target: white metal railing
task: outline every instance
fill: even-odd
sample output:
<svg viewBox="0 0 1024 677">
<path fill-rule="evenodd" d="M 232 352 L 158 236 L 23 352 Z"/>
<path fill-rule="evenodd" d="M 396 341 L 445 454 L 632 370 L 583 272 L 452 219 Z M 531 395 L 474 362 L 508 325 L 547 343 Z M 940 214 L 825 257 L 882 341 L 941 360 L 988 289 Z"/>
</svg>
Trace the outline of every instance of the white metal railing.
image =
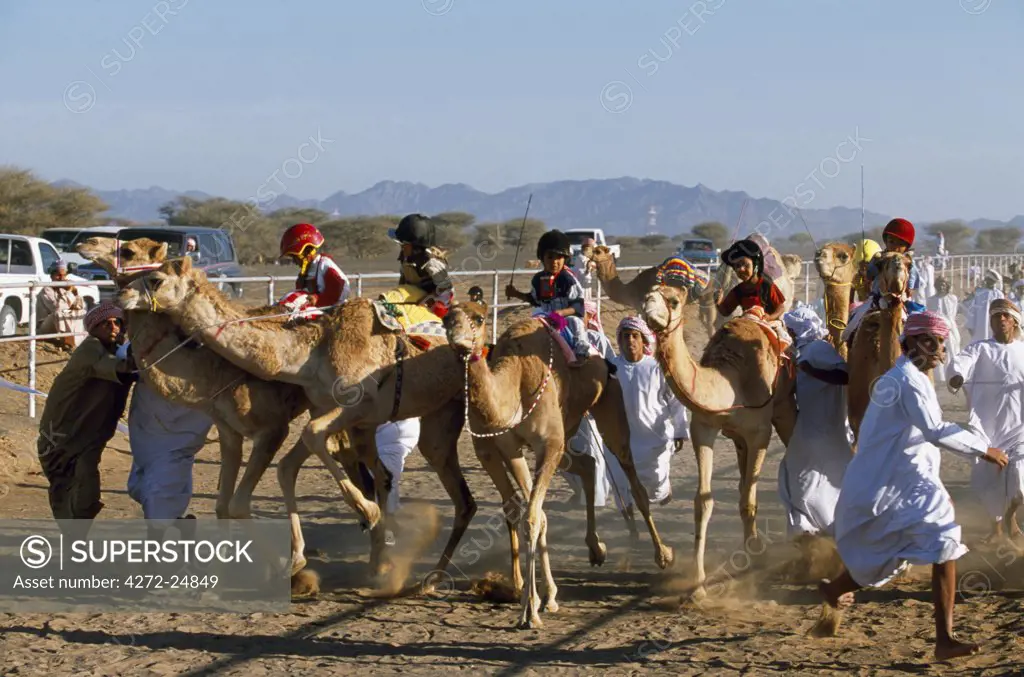
<svg viewBox="0 0 1024 677">
<path fill-rule="evenodd" d="M 0 337 L 0 342 L 27 341 L 29 350 L 28 369 L 28 389 L 36 390 L 36 341 L 87 334 L 81 333 L 36 334 L 37 316 L 37 291 L 46 287 L 91 286 L 102 288 L 114 288 L 114 282 L 109 280 L 91 280 L 86 282 L 68 281 L 36 281 L 25 283 L 1 283 L 0 289 L 28 289 L 29 318 L 27 335 Z M 954 289 L 962 293 L 970 284 L 979 282 L 972 276 L 972 271 L 979 271 L 982 276 L 986 269 L 993 268 L 1005 276 L 1011 263 L 1024 261 L 1022 254 L 976 255 L 945 256 L 944 261 L 932 256 L 937 276 L 945 272 L 951 274 Z M 504 287 L 500 281 L 506 276 L 533 276 L 537 269 L 500 269 L 488 271 L 450 271 L 453 278 L 491 278 L 491 320 L 489 329 L 491 340 L 498 335 L 499 310 L 528 305 L 521 302 L 501 302 L 500 297 Z M 267 304 L 272 305 L 277 302 L 276 283 L 280 281 L 292 286 L 295 276 L 263 276 L 211 278 L 211 282 L 220 285 L 265 283 L 267 287 Z M 813 286 L 815 299 L 820 293 L 817 274 L 812 275 L 814 261 L 802 261 L 803 273 L 803 299 L 806 304 L 811 302 Z M 381 273 L 357 273 L 347 274 L 357 296 L 363 296 L 364 280 L 397 280 L 394 272 Z M 28 415 L 34 419 L 36 411 L 36 394 L 31 391 L 28 395 Z M 607 299 L 595 277 L 596 289 L 593 297 L 600 310 L 602 300 Z M 618 266 L 618 272 L 638 272 L 650 266 Z M 713 276 L 714 264 L 696 264 L 693 266 Z"/>
</svg>

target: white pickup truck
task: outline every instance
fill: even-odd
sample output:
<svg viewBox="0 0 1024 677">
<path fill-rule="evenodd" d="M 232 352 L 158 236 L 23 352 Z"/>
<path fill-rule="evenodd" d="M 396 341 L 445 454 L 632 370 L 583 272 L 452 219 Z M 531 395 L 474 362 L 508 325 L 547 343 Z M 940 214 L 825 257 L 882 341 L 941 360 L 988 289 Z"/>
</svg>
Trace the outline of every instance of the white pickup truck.
<svg viewBox="0 0 1024 677">
<path fill-rule="evenodd" d="M 27 324 L 29 320 L 29 283 L 50 282 L 48 270 L 60 257 L 55 248 L 46 240 L 36 237 L 0 233 L 0 336 L 10 336 L 15 334 L 19 325 Z M 77 284 L 87 282 L 84 278 L 71 274 L 69 269 L 68 281 L 74 281 L 88 309 L 100 301 L 99 289 L 94 285 Z M 3 286 L 11 284 L 20 285 L 15 287 Z"/>
<path fill-rule="evenodd" d="M 621 249 L 620 245 L 609 245 L 602 229 L 571 229 L 564 232 L 570 240 L 571 250 L 572 254 L 575 256 L 581 248 L 584 240 L 590 238 L 594 240 L 597 246 L 604 246 L 608 247 L 615 261 L 620 257 Z"/>
</svg>

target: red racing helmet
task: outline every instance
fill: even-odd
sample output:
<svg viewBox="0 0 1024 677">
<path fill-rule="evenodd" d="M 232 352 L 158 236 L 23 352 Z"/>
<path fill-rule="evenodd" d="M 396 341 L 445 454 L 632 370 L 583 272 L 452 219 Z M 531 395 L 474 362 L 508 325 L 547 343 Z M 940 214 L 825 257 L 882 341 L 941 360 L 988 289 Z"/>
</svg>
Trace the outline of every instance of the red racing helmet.
<svg viewBox="0 0 1024 677">
<path fill-rule="evenodd" d="M 915 237 L 915 228 L 911 222 L 902 218 L 893 218 L 886 226 L 883 231 L 883 235 L 889 235 L 898 239 L 906 243 L 908 247 L 913 245 Z"/>
<path fill-rule="evenodd" d="M 289 227 L 282 236 L 280 247 L 280 257 L 292 255 L 301 257 L 305 255 L 307 248 L 311 247 L 315 250 L 322 246 L 325 240 L 322 234 L 315 226 L 305 223 L 300 223 Z"/>
</svg>

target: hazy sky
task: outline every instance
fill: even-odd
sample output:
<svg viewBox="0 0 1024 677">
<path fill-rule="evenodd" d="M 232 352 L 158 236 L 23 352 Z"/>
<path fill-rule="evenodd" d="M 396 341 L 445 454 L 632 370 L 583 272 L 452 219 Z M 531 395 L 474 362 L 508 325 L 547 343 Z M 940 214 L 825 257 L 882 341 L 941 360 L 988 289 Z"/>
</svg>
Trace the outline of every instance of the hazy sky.
<svg viewBox="0 0 1024 677">
<path fill-rule="evenodd" d="M 68 178 L 102 189 L 160 186 L 246 198 L 275 172 L 292 196 L 322 198 L 339 189 L 354 193 L 386 178 L 438 185 L 458 181 L 491 192 L 522 183 L 631 175 L 783 199 L 804 181 L 820 181 L 812 208 L 860 204 L 859 164 L 865 164 L 867 209 L 925 220 L 952 217 L 1005 219 L 1024 212 L 1024 3 L 1008 0 L 676 0 L 419 0 L 339 1 L 61 0 L 25 2 L 0 1 L 0 163 L 30 168 L 46 179 Z"/>
</svg>

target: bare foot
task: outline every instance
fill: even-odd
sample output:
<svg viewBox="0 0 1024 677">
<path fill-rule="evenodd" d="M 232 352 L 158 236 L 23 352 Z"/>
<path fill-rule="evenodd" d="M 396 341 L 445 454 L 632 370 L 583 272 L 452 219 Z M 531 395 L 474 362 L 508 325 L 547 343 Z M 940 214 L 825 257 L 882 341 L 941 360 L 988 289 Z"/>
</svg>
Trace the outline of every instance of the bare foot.
<svg viewBox="0 0 1024 677">
<path fill-rule="evenodd" d="M 939 660 L 947 660 L 972 655 L 978 653 L 980 649 L 979 645 L 959 642 L 954 639 L 950 639 L 942 643 L 936 642 L 935 651 L 935 657 Z"/>
</svg>

